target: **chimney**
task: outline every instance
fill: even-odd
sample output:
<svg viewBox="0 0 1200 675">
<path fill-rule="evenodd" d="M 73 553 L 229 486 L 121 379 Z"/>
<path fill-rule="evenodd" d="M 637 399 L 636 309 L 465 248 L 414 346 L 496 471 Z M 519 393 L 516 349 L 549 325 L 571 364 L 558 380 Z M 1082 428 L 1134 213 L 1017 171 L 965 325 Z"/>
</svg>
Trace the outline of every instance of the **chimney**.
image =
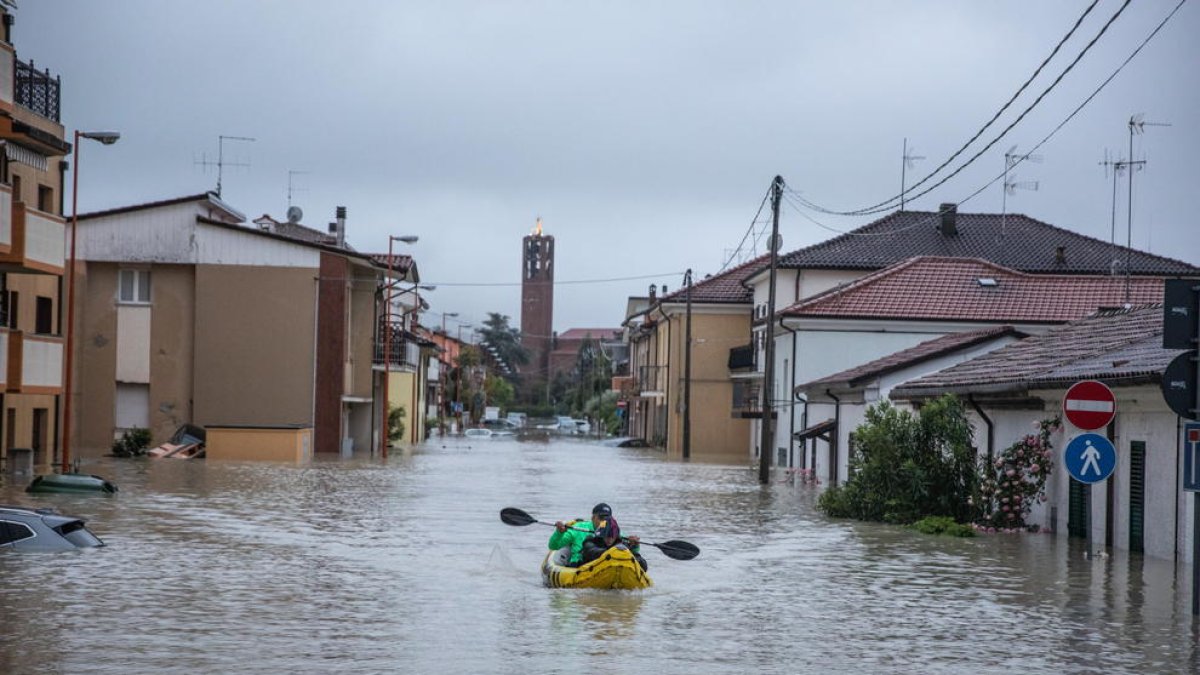
<svg viewBox="0 0 1200 675">
<path fill-rule="evenodd" d="M 653 303 L 656 299 L 657 286 L 654 284 L 649 284 L 649 300 Z"/>
<path fill-rule="evenodd" d="M 1055 260 L 1056 258 L 1056 263 L 1061 265 L 1066 263 L 1066 246 L 1057 246 L 1056 249 Z"/>
<path fill-rule="evenodd" d="M 337 232 L 336 244 L 340 248 L 345 248 L 345 230 L 346 208 L 345 206 L 336 206 Z"/>
<path fill-rule="evenodd" d="M 954 203 L 944 203 L 939 206 L 940 218 L 940 231 L 943 236 L 951 236 L 957 234 L 956 217 L 956 209 L 957 205 Z"/>
</svg>

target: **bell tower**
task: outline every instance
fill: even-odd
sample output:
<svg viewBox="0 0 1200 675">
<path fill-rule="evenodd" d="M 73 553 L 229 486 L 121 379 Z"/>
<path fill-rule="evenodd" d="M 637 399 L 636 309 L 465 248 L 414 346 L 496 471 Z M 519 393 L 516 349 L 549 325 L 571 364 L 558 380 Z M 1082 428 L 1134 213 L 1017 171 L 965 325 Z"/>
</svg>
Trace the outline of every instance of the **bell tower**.
<svg viewBox="0 0 1200 675">
<path fill-rule="evenodd" d="M 543 234 L 540 216 L 532 232 L 523 238 L 522 265 L 521 342 L 530 355 L 529 369 L 532 381 L 544 382 L 547 377 L 550 352 L 552 348 L 554 256 L 554 236 Z"/>
</svg>

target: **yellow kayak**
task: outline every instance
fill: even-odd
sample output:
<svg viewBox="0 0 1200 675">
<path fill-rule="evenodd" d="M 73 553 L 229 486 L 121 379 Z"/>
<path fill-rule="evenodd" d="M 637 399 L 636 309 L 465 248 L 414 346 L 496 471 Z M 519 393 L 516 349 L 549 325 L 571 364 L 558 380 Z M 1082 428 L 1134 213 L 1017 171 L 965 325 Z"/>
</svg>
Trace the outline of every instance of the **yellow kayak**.
<svg viewBox="0 0 1200 675">
<path fill-rule="evenodd" d="M 607 550 L 599 559 L 577 567 L 570 567 L 565 564 L 569 559 L 569 546 L 548 553 L 542 565 L 543 582 L 547 587 L 558 588 L 619 589 L 631 590 L 648 588 L 652 585 L 652 581 L 636 560 L 631 551 L 623 544 L 619 544 Z"/>
</svg>

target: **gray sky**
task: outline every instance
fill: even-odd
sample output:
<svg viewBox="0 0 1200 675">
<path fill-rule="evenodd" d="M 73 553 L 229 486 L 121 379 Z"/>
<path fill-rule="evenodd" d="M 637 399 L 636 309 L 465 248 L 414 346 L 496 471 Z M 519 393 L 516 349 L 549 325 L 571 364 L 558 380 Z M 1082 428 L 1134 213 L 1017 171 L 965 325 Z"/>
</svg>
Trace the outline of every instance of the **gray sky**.
<svg viewBox="0 0 1200 675">
<path fill-rule="evenodd" d="M 675 289 L 688 266 L 700 277 L 720 269 L 743 239 L 774 174 L 810 201 L 835 210 L 859 210 L 899 193 L 903 138 L 925 158 L 908 171 L 909 186 L 941 164 L 994 115 L 1049 54 L 1090 3 L 1082 1 L 612 2 L 374 2 L 119 0 L 20 0 L 12 36 L 20 57 L 63 77 L 63 122 L 69 130 L 119 129 L 120 144 L 82 148 L 81 212 L 191 194 L 216 187 L 216 172 L 195 162 L 216 157 L 218 135 L 255 137 L 256 143 L 226 142 L 225 160 L 251 166 L 225 168 L 223 197 L 251 219 L 265 213 L 284 219 L 290 170 L 305 224 L 324 229 L 338 204 L 348 207 L 348 241 L 359 250 L 386 251 L 388 235 L 418 234 L 413 247 L 424 281 L 437 284 L 425 322 L 437 326 L 444 311 L 476 324 L 491 310 L 519 319 L 520 241 L 539 215 L 556 239 L 559 282 L 656 276 L 609 283 L 561 284 L 556 289 L 555 328 L 616 326 L 629 295 L 643 295 L 651 281 Z M 1036 151 L 1045 161 L 1016 168 L 1017 181 L 1039 181 L 1039 191 L 1015 190 L 1006 209 L 1108 241 L 1111 231 L 1112 183 L 1100 161 L 1128 153 L 1130 115 L 1167 124 L 1134 137 L 1134 155 L 1148 164 L 1134 179 L 1132 242 L 1142 249 L 1200 264 L 1200 241 L 1192 202 L 1200 161 L 1199 6 L 1188 2 L 1136 58 L 1068 124 Z M 907 207 L 933 211 L 940 202 L 962 202 L 1002 171 L 1007 148 L 1030 151 L 1087 98 L 1176 6 L 1174 0 L 1133 2 L 1059 85 L 1003 139 L 955 178 Z M 989 142 L 1041 93 L 1122 5 L 1118 0 L 1101 0 L 1055 59 L 982 139 Z M 879 216 L 838 217 L 785 205 L 781 224 L 785 251 L 821 241 Z M 1002 188 L 999 182 L 959 207 L 964 212 L 1001 212 Z M 1118 184 L 1118 242 L 1125 242 L 1127 183 Z M 984 146 L 977 141 L 952 168 Z"/>
</svg>

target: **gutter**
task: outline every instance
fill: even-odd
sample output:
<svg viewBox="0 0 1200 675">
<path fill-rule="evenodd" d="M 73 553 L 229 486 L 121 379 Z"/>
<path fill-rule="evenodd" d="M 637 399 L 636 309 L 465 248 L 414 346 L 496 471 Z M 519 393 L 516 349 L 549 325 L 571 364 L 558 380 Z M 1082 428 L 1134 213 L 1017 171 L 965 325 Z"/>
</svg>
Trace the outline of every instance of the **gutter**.
<svg viewBox="0 0 1200 675">
<path fill-rule="evenodd" d="M 987 450 L 986 455 L 988 466 L 991 467 L 994 460 L 994 425 L 991 419 L 985 414 L 983 410 L 977 402 L 973 394 L 968 394 L 967 399 L 975 411 L 983 420 L 987 426 Z"/>
<path fill-rule="evenodd" d="M 838 449 L 840 434 L 840 398 L 833 394 L 831 389 L 826 388 L 825 394 L 835 402 L 835 415 L 834 419 L 835 423 L 834 432 L 831 437 L 830 450 L 831 467 L 830 468 L 830 486 L 836 486 L 838 481 Z"/>
<path fill-rule="evenodd" d="M 797 345 L 798 341 L 797 332 L 784 324 L 782 316 L 779 320 L 780 327 L 792 334 L 792 358 L 791 363 L 792 377 L 791 379 L 794 383 L 795 377 L 794 377 L 797 367 L 796 361 Z M 789 407 L 789 461 L 794 450 L 795 419 L 794 405 Z M 805 405 L 803 426 L 807 427 L 807 397 L 804 400 Z M 793 399 L 799 400 L 799 395 L 793 386 Z"/>
</svg>

